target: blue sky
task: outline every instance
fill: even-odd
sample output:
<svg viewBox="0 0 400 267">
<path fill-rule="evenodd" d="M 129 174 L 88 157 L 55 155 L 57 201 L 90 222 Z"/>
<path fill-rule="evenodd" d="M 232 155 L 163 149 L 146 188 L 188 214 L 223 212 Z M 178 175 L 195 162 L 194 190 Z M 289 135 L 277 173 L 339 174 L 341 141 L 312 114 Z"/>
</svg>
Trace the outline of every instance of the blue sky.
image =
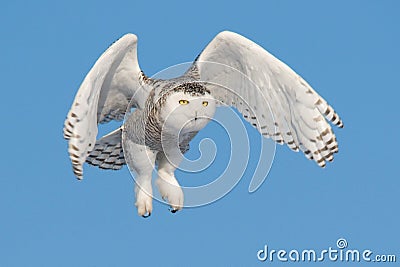
<svg viewBox="0 0 400 267">
<path fill-rule="evenodd" d="M 3 115 L 1 136 L 2 146 L 0 185 L 0 266 L 256 266 L 260 265 L 285 266 L 291 263 L 259 262 L 255 254 L 266 245 L 273 249 L 323 249 L 334 247 L 338 238 L 345 237 L 351 249 L 369 249 L 378 254 L 396 254 L 400 261 L 399 229 L 400 219 L 398 210 L 400 181 L 397 173 L 400 129 L 398 119 L 400 40 L 398 9 L 400 5 L 397 1 L 337 1 L 328 4 L 322 1 L 283 1 L 203 2 L 87 1 L 10 1 L 3 3 L 0 12 L 1 57 L 0 64 L 2 93 L 0 110 Z M 137 216 L 133 198 L 133 183 L 127 168 L 114 172 L 85 167 L 85 180 L 78 182 L 73 176 L 67 153 L 67 143 L 62 137 L 63 122 L 80 82 L 100 54 L 116 39 L 128 31 L 137 34 L 139 39 L 138 49 L 140 66 L 149 76 L 171 65 L 192 60 L 218 32 L 227 29 L 240 33 L 253 40 L 287 63 L 307 80 L 341 115 L 345 124 L 345 129 L 335 129 L 341 150 L 333 163 L 323 170 L 300 154 L 278 145 L 276 158 L 266 181 L 256 193 L 249 194 L 247 190 L 251 177 L 252 161 L 242 180 L 228 195 L 213 204 L 172 214 L 164 204 L 154 202 L 154 213 L 148 220 Z M 195 141 L 215 135 L 215 143 L 226 150 L 226 145 L 217 128 L 211 125 L 208 131 L 200 134 Z M 202 179 L 202 175 L 212 175 L 212 171 L 192 176 L 182 172 L 177 173 L 178 180 Z M 257 141 L 253 141 L 251 159 L 259 154 Z M 257 140 L 258 132 L 248 127 L 250 140 Z M 326 266 L 344 266 L 339 262 L 326 262 Z M 217 173 L 220 162 L 213 167 Z M 395 266 L 387 263 L 378 266 Z"/>
</svg>

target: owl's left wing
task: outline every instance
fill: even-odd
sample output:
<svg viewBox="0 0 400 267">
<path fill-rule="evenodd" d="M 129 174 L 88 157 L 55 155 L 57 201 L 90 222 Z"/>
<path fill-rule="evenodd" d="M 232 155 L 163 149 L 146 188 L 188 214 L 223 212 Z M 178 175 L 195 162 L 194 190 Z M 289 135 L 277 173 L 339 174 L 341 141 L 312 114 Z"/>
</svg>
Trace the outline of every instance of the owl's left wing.
<svg viewBox="0 0 400 267">
<path fill-rule="evenodd" d="M 335 135 L 326 119 L 339 127 L 343 127 L 343 123 L 337 114 L 327 102 L 313 90 L 307 82 L 284 63 L 255 43 L 236 33 L 226 31 L 218 34 L 197 58 L 189 72 L 195 72 L 200 76 L 200 80 L 206 83 L 213 96 L 227 105 L 235 107 L 263 136 L 271 138 L 279 143 L 285 143 L 294 151 L 302 150 L 307 157 L 316 161 L 319 166 L 324 167 L 326 161 L 332 161 L 334 153 L 338 152 L 338 147 Z"/>
</svg>

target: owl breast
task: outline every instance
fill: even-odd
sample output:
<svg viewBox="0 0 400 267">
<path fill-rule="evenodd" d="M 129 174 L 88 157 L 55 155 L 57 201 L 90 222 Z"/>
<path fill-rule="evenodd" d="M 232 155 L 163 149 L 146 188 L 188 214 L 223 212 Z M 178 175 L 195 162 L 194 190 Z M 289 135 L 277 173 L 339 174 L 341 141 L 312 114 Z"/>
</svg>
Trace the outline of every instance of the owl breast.
<svg viewBox="0 0 400 267">
<path fill-rule="evenodd" d="M 197 133 L 199 131 L 204 128 L 214 115 L 216 107 L 215 99 L 210 94 L 208 90 L 201 84 L 194 81 L 174 82 L 154 84 L 154 88 L 149 95 L 144 110 L 136 110 L 128 119 L 126 127 L 130 127 L 132 134 L 129 135 L 135 143 L 144 144 L 151 149 L 157 151 L 164 151 L 165 146 L 178 146 L 182 152 L 187 150 L 189 143 Z"/>
</svg>

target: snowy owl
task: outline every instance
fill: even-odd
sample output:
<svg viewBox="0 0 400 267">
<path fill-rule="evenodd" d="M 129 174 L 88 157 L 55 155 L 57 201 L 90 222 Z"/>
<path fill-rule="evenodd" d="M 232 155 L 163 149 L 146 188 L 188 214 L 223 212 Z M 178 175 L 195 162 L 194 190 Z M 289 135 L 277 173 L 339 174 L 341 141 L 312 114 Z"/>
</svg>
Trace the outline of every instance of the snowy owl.
<svg viewBox="0 0 400 267">
<path fill-rule="evenodd" d="M 285 143 L 294 151 L 302 151 L 309 159 L 313 159 L 319 166 L 324 167 L 326 161 L 332 161 L 334 153 L 338 152 L 337 140 L 328 122 L 343 128 L 342 121 L 330 105 L 312 89 L 308 83 L 284 63 L 255 43 L 236 33 L 225 31 L 218 34 L 197 57 L 188 70 L 180 77 L 166 80 L 147 77 L 140 69 L 137 57 L 137 37 L 133 34 L 126 34 L 110 46 L 100 57 L 86 76 L 77 93 L 64 124 L 64 137 L 69 141 L 68 150 L 75 176 L 79 179 L 83 179 L 83 166 L 85 162 L 103 169 L 119 170 L 126 162 L 135 175 L 135 187 L 136 205 L 139 215 L 145 217 L 152 213 L 152 170 L 158 165 L 158 176 L 156 184 L 162 197 L 168 201 L 172 212 L 182 209 L 184 201 L 183 192 L 174 174 L 185 153 L 189 148 L 189 143 L 194 137 L 212 118 L 218 106 L 225 105 L 234 107 L 242 114 L 244 118 L 264 136 L 281 144 Z M 126 113 L 127 115 L 121 127 L 97 140 L 98 124 L 113 120 L 122 121 Z"/>
</svg>

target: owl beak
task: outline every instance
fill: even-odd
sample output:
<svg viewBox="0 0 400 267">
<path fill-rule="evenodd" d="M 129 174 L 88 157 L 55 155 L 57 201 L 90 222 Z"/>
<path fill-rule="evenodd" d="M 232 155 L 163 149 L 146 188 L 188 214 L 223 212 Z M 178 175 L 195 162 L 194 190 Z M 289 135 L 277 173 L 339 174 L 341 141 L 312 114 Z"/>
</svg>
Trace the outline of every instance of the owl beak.
<svg viewBox="0 0 400 267">
<path fill-rule="evenodd" d="M 197 110 L 195 113 L 195 121 L 198 119 L 197 114 Z"/>
</svg>

